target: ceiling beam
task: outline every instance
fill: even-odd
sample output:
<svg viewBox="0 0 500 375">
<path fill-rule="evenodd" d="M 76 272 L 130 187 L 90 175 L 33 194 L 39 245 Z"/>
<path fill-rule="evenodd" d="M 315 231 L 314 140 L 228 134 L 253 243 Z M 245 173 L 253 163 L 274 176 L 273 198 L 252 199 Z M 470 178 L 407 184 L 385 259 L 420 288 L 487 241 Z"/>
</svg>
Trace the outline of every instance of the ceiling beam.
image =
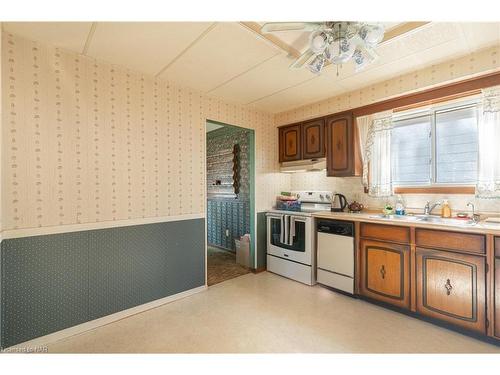
<svg viewBox="0 0 500 375">
<path fill-rule="evenodd" d="M 213 29 L 214 29 L 218 22 L 214 22 L 206 29 L 194 40 L 175 57 L 160 70 L 154 77 L 158 77 L 162 74 L 180 58 L 189 50 L 202 39 Z"/>
<path fill-rule="evenodd" d="M 97 22 L 92 22 L 89 32 L 82 51 L 82 54 L 85 55 L 87 54 L 97 26 Z"/>
<path fill-rule="evenodd" d="M 286 43 L 279 38 L 274 35 L 270 33 L 262 33 L 261 31 L 262 25 L 256 22 L 239 22 L 242 26 L 257 34 L 257 36 L 268 41 L 286 53 L 290 56 L 294 58 L 298 58 L 301 54 L 301 52 Z"/>
<path fill-rule="evenodd" d="M 384 34 L 384 38 L 380 44 L 385 43 L 393 39 L 413 31 L 430 23 L 431 22 L 405 22 L 394 27 L 388 30 Z"/>
</svg>

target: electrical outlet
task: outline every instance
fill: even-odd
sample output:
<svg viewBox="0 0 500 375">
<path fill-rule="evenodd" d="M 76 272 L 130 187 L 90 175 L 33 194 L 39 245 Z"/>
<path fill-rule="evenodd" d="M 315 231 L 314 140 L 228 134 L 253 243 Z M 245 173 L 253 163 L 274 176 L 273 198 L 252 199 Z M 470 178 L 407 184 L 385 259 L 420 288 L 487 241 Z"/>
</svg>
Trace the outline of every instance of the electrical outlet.
<svg viewBox="0 0 500 375">
<path fill-rule="evenodd" d="M 229 237 L 229 229 L 226 229 L 225 232 L 226 237 Z"/>
</svg>

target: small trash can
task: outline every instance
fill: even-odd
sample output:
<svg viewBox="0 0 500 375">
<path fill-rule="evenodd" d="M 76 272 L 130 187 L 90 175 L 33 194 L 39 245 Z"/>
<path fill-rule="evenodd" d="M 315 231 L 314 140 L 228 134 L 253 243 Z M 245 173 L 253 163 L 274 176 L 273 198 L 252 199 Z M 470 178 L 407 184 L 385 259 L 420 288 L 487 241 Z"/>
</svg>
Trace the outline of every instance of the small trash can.
<svg viewBox="0 0 500 375">
<path fill-rule="evenodd" d="M 235 239 L 236 255 L 236 261 L 237 263 L 246 267 L 250 267 L 250 235 L 248 234 L 243 235 L 245 236 L 240 237 L 240 239 Z"/>
</svg>

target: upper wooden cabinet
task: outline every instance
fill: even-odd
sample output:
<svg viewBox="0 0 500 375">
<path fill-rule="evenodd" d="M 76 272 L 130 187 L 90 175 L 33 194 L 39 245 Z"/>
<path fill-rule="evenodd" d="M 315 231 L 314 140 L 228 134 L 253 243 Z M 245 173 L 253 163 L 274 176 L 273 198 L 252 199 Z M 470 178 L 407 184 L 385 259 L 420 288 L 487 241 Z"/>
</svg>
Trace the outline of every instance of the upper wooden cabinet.
<svg viewBox="0 0 500 375">
<path fill-rule="evenodd" d="M 339 114 L 330 116 L 326 118 L 326 145 L 327 167 L 327 176 L 343 177 L 350 176 L 359 176 L 362 170 L 359 150 L 357 132 L 353 120 L 353 116 L 351 112 Z"/>
<path fill-rule="evenodd" d="M 303 123 L 301 126 L 302 130 L 302 159 L 308 159 L 321 158 L 325 156 L 324 126 L 324 119 L 319 119 Z"/>
<path fill-rule="evenodd" d="M 403 308 L 410 308 L 410 290 L 409 285 L 410 275 L 409 260 L 410 246 L 362 239 L 360 242 L 361 275 L 359 287 L 361 295 Z"/>
<path fill-rule="evenodd" d="M 485 258 L 480 256 L 454 253 L 431 249 L 425 249 L 417 247 L 416 252 L 417 259 L 416 263 L 417 289 L 417 313 L 442 320 L 470 330 L 486 333 L 486 303 Z"/>
<path fill-rule="evenodd" d="M 300 124 L 297 124 L 279 128 L 279 161 L 283 162 L 301 160 L 302 156 L 301 135 L 301 128 Z"/>
</svg>

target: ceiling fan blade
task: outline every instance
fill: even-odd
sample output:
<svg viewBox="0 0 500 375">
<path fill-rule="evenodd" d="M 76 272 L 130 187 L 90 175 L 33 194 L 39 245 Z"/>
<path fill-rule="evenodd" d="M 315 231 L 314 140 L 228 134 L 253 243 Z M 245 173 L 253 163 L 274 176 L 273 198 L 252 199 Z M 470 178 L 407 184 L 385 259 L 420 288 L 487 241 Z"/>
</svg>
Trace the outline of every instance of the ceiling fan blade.
<svg viewBox="0 0 500 375">
<path fill-rule="evenodd" d="M 292 69 L 298 69 L 300 68 L 310 61 L 315 55 L 310 49 L 308 49 L 291 64 L 289 68 Z"/>
<path fill-rule="evenodd" d="M 290 31 L 309 31 L 314 30 L 320 26 L 320 23 L 308 22 L 272 22 L 268 23 L 262 24 L 261 31 L 263 33 L 281 32 Z"/>
</svg>

